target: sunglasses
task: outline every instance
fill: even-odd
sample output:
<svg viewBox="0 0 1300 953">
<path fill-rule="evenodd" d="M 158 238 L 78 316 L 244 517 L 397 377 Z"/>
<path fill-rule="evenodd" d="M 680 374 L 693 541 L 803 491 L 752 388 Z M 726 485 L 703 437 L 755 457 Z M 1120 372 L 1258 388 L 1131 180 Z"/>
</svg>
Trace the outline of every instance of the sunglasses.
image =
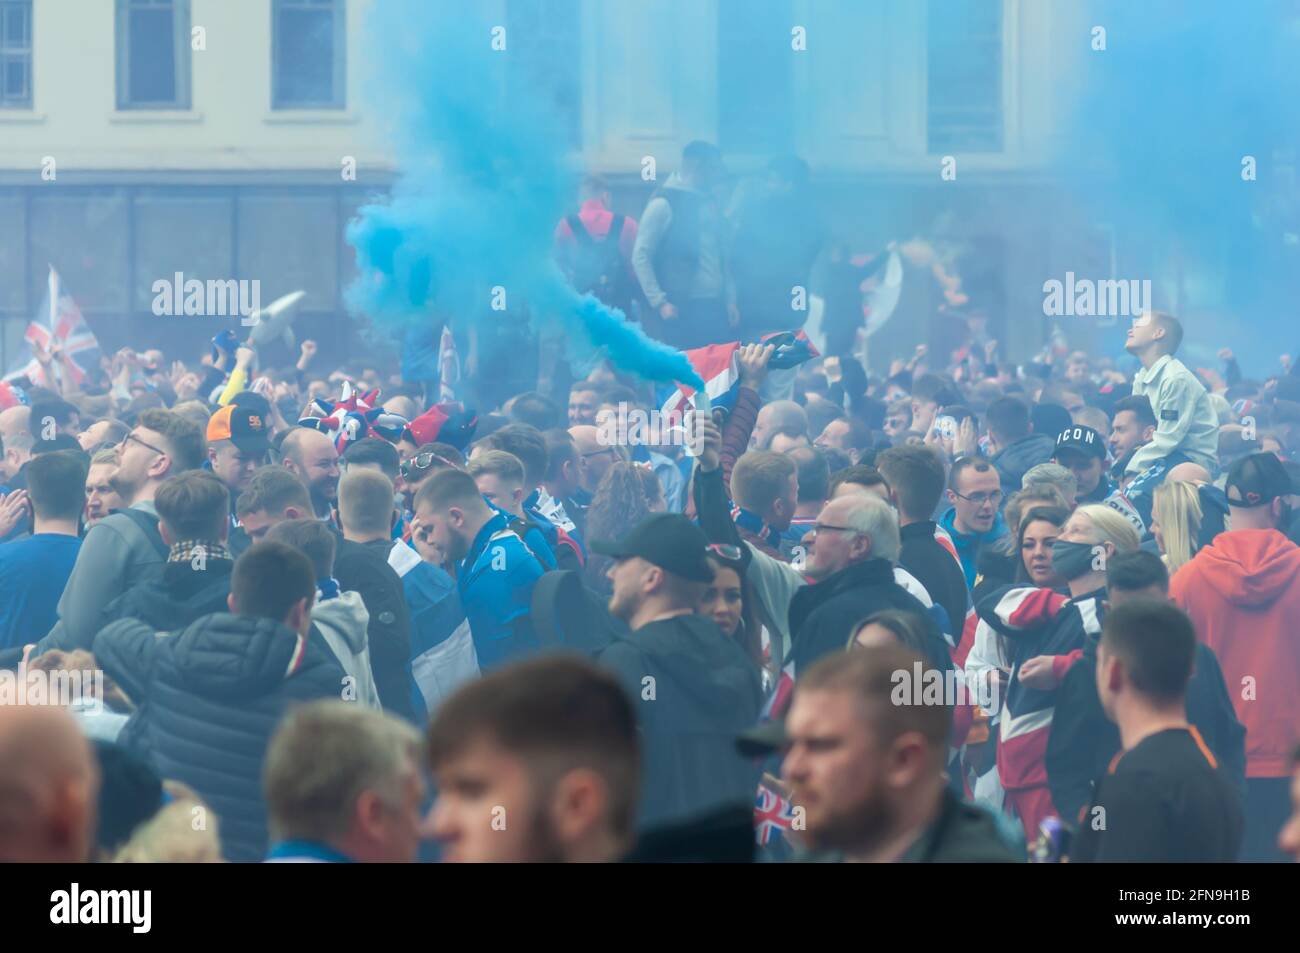
<svg viewBox="0 0 1300 953">
<path fill-rule="evenodd" d="M 455 464 L 438 454 L 431 452 L 424 452 L 416 455 L 399 465 L 399 472 L 403 478 L 409 480 L 414 476 L 435 467 L 442 467 L 454 469 L 459 469 Z"/>
</svg>

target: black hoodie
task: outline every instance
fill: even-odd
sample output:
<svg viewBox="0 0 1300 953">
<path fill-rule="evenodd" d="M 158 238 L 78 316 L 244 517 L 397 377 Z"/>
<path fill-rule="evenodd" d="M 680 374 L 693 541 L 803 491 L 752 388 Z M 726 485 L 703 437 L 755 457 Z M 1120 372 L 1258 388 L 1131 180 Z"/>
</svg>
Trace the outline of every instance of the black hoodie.
<svg viewBox="0 0 1300 953">
<path fill-rule="evenodd" d="M 637 705 L 642 747 L 642 794 L 639 816 L 641 828 L 685 820 L 738 801 L 752 807 L 759 774 L 758 766 L 737 753 L 736 736 L 757 722 L 763 701 L 760 673 L 735 641 L 725 636 L 710 619 L 688 613 L 648 624 L 628 635 L 616 638 L 599 656 L 599 663 L 617 676 Z"/>
</svg>

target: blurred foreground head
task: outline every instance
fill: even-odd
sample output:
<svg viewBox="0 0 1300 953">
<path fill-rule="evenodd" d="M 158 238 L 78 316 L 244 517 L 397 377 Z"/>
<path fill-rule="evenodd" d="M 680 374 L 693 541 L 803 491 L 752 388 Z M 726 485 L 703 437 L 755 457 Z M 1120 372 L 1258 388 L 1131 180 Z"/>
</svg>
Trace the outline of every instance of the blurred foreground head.
<svg viewBox="0 0 1300 953">
<path fill-rule="evenodd" d="M 0 862 L 85 862 L 89 857 L 94 841 L 99 776 L 92 750 L 70 714 L 61 707 L 28 705 L 0 705 Z"/>
<path fill-rule="evenodd" d="M 613 678 L 579 657 L 552 656 L 509 666 L 465 686 L 442 706 L 430 726 L 427 750 L 438 793 L 430 824 L 432 835 L 442 843 L 445 860 L 461 862 L 601 862 L 619 859 L 631 845 L 638 786 L 638 752 L 635 718 L 630 701 Z"/>
</svg>

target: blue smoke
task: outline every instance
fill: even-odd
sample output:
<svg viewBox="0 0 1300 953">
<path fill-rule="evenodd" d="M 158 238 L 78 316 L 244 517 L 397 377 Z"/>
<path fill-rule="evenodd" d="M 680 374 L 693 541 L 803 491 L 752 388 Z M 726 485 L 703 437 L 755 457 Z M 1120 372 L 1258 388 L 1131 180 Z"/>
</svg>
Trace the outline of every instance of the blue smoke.
<svg viewBox="0 0 1300 953">
<path fill-rule="evenodd" d="M 1243 4 L 1186 2 L 1182 0 L 1095 0 L 1087 5 L 1088 23 L 1106 29 L 1106 51 L 1088 51 L 1088 35 L 1071 34 L 1069 40 L 1080 92 L 1062 123 L 1061 150 L 1052 167 L 1090 218 L 1114 224 L 1124 277 L 1157 277 L 1156 304 L 1168 308 L 1178 303 L 1191 315 L 1192 357 L 1208 360 L 1218 345 L 1231 345 L 1242 358 L 1276 369 L 1277 350 L 1297 344 L 1294 315 L 1299 257 L 1295 237 L 1300 231 L 1294 200 L 1296 148 L 1295 108 L 1300 99 L 1300 18 L 1289 0 L 1256 0 Z M 1243 180 L 1243 157 L 1255 159 L 1256 181 Z"/>
<path fill-rule="evenodd" d="M 399 177 L 389 197 L 363 207 L 345 233 L 357 256 L 359 275 L 344 294 L 349 309 L 385 326 L 409 326 L 429 321 L 431 310 L 454 316 L 452 321 L 491 320 L 493 288 L 504 288 L 507 308 L 512 312 L 526 303 L 536 326 L 562 329 L 575 362 L 605 355 L 619 368 L 653 381 L 679 380 L 697 386 L 701 383 L 683 354 L 646 337 L 641 329 L 594 299 L 573 292 L 551 259 L 553 228 L 572 201 L 572 173 L 564 167 L 563 121 L 534 85 L 519 82 L 517 57 L 534 38 L 517 31 L 506 32 L 504 51 L 493 48 L 495 22 L 469 4 L 444 4 L 418 0 L 383 0 L 367 7 L 366 94 L 373 110 L 391 119 Z"/>
</svg>

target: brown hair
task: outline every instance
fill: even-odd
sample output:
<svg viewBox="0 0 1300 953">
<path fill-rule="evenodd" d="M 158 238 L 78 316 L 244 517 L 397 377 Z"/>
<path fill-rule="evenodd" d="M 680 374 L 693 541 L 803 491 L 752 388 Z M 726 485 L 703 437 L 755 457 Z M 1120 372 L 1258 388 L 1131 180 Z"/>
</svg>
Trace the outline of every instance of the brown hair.
<svg viewBox="0 0 1300 953">
<path fill-rule="evenodd" d="M 313 511 L 309 490 L 297 475 L 280 466 L 269 466 L 256 470 L 249 484 L 241 493 L 236 502 L 236 514 L 241 518 L 247 514 L 263 512 L 279 514 L 292 505 L 310 515 Z"/>
<path fill-rule="evenodd" d="M 223 539 L 223 530 L 229 518 L 230 497 L 226 486 L 209 471 L 195 470 L 181 473 L 163 481 L 155 496 L 155 504 L 160 521 L 165 524 L 176 541 L 187 540 L 214 542 Z"/>
<path fill-rule="evenodd" d="M 777 500 L 783 497 L 787 490 L 789 478 L 797 473 L 796 464 L 787 455 L 768 450 L 755 450 L 743 454 L 736 462 L 732 472 L 730 485 L 732 497 L 737 504 L 745 509 L 760 513 L 766 510 Z"/>
<path fill-rule="evenodd" d="M 172 461 L 172 467 L 168 470 L 169 475 L 200 468 L 206 459 L 206 445 L 203 432 L 197 424 L 181 415 L 162 408 L 148 408 L 138 415 L 138 425 L 159 433 Z"/>
<path fill-rule="evenodd" d="M 599 774 L 609 788 L 610 824 L 617 836 L 629 836 L 635 818 L 638 783 L 638 741 L 636 720 L 631 701 L 615 679 L 587 661 L 572 656 L 551 656 L 525 661 L 488 674 L 465 685 L 443 703 L 428 729 L 427 744 L 428 761 L 435 770 L 477 741 L 485 740 L 524 760 L 541 789 L 558 779 L 558 774 L 582 767 Z"/>
</svg>

